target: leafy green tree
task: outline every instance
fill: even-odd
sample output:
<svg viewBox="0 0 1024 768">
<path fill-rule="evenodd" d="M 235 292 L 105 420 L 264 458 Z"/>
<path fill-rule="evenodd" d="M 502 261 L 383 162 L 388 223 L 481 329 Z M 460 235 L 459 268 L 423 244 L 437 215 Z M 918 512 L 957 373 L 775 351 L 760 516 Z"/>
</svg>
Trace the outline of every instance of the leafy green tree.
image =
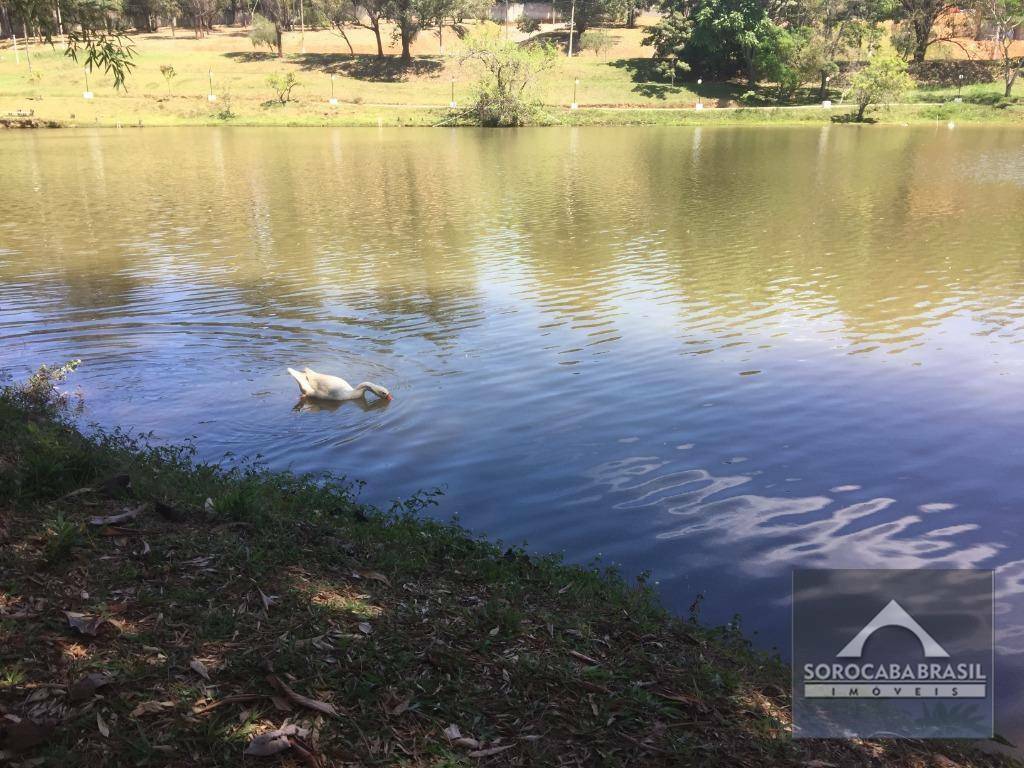
<svg viewBox="0 0 1024 768">
<path fill-rule="evenodd" d="M 667 11 L 661 22 L 647 29 L 647 34 L 642 41 L 642 45 L 653 46 L 655 50 L 654 57 L 666 60 L 672 60 L 679 59 L 688 69 L 688 64 L 682 60 L 687 44 L 691 38 L 693 25 L 687 14 L 677 8 Z"/>
<path fill-rule="evenodd" d="M 249 38 L 255 48 L 262 46 L 278 51 L 278 56 L 282 56 L 282 32 L 281 27 L 257 12 L 253 17 Z"/>
<path fill-rule="evenodd" d="M 801 0 L 789 20 L 794 27 L 807 27 L 812 31 L 805 52 L 806 57 L 819 59 L 819 98 L 825 99 L 828 79 L 839 72 L 838 61 L 850 59 L 865 40 L 869 40 L 879 34 L 878 22 L 892 18 L 897 6 L 897 0 Z"/>
<path fill-rule="evenodd" d="M 1014 42 L 1014 30 L 1024 25 L 1024 0 L 975 0 L 974 9 L 983 20 L 988 22 L 995 30 L 993 39 L 995 46 L 1001 57 L 1005 89 L 1003 94 L 1007 98 L 1011 97 L 1014 84 L 1021 71 L 1021 60 L 1011 57 L 1011 47 Z"/>
<path fill-rule="evenodd" d="M 485 23 L 479 27 L 466 39 L 460 59 L 463 64 L 475 64 L 479 71 L 472 104 L 465 113 L 480 125 L 498 127 L 525 125 L 539 107 L 531 97 L 531 91 L 540 73 L 554 66 L 557 59 L 554 49 L 548 45 L 522 45 L 504 40 L 500 30 L 495 24 Z"/>
<path fill-rule="evenodd" d="M 422 28 L 431 21 L 435 10 L 431 0 L 390 0 L 388 7 L 388 17 L 394 25 L 393 39 L 400 43 L 401 49 L 400 59 L 404 64 L 412 61 L 411 45 Z"/>
<path fill-rule="evenodd" d="M 277 101 L 281 104 L 285 104 L 290 100 L 292 90 L 299 85 L 296 75 L 292 72 L 285 73 L 274 73 L 268 76 L 267 83 L 273 90 Z"/>
<path fill-rule="evenodd" d="M 609 33 L 604 30 L 598 29 L 590 29 L 580 37 L 579 44 L 580 50 L 592 50 L 597 56 L 603 56 L 614 46 L 614 39 Z"/>
<path fill-rule="evenodd" d="M 258 13 L 253 16 L 253 29 L 250 36 L 254 46 L 263 45 L 276 50 L 278 58 L 283 58 L 283 29 L 291 26 L 294 7 L 292 0 L 257 0 Z M 259 17 L 264 20 L 258 22 Z"/>
<path fill-rule="evenodd" d="M 667 13 L 662 23 L 649 30 L 647 40 L 654 45 L 659 56 L 677 55 L 694 72 L 728 77 L 743 71 L 752 86 L 758 79 L 757 63 L 764 58 L 764 48 L 779 40 L 778 26 L 769 17 L 766 7 L 758 0 L 698 0 L 691 10 L 688 6 L 688 0 L 665 0 L 661 8 Z"/>
<path fill-rule="evenodd" d="M 895 56 L 874 56 L 865 67 L 855 74 L 852 79 L 848 94 L 858 106 L 856 117 L 857 121 L 862 121 L 866 110 L 869 105 L 877 103 L 890 103 L 898 99 L 903 94 L 914 87 L 914 82 L 908 73 L 907 62 Z"/>
<path fill-rule="evenodd" d="M 119 20 L 120 6 L 113 0 L 78 0 L 61 6 L 62 26 L 65 34 L 64 54 L 91 70 L 100 68 L 113 76 L 115 88 L 125 89 L 126 79 L 134 68 L 135 48 Z M 9 18 L 20 19 L 26 31 L 30 28 L 37 30 L 50 43 L 59 31 L 53 4 L 47 0 L 7 0 L 5 7 Z"/>
</svg>

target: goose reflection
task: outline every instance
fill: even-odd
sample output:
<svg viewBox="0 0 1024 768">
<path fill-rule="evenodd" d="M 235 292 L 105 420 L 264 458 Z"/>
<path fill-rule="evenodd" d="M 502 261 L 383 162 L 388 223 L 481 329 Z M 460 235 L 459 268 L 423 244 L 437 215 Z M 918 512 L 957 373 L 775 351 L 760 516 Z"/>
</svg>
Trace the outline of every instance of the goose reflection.
<svg viewBox="0 0 1024 768">
<path fill-rule="evenodd" d="M 371 402 L 361 398 L 353 400 L 339 401 L 321 400 L 303 397 L 297 401 L 292 410 L 297 412 L 306 413 L 332 412 L 342 408 L 354 407 L 366 412 L 385 409 L 389 406 L 391 401 L 384 399 L 377 399 Z"/>
</svg>

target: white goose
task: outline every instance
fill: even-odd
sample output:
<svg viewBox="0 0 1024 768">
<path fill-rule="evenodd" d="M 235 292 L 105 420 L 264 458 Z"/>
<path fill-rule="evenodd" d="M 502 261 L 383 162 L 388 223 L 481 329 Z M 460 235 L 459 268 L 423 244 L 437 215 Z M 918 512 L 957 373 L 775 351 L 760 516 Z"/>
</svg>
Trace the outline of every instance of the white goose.
<svg viewBox="0 0 1024 768">
<path fill-rule="evenodd" d="M 378 397 L 388 401 L 392 400 L 392 396 L 387 388 L 372 382 L 364 382 L 353 387 L 346 381 L 338 377 L 318 373 L 307 367 L 301 372 L 288 367 L 288 373 L 297 381 L 303 396 L 317 399 L 335 401 L 355 400 L 363 397 L 368 390 Z"/>
</svg>

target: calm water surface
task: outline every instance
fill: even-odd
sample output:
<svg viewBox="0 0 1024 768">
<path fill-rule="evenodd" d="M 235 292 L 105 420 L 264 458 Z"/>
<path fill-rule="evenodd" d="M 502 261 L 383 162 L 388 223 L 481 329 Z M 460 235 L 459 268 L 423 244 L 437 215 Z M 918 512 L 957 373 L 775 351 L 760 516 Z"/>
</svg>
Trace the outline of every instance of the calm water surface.
<svg viewBox="0 0 1024 768">
<path fill-rule="evenodd" d="M 272 466 L 338 472 L 367 481 L 364 498 L 379 503 L 439 484 L 448 490 L 439 513 L 493 536 L 585 561 L 599 554 L 632 574 L 650 568 L 668 604 L 681 612 L 703 591 L 705 619 L 720 623 L 738 612 L 763 645 L 788 646 L 790 567 L 997 567 L 1002 732 L 1024 734 L 1019 692 L 1024 684 L 1024 446 L 1024 130 L 921 128 L 594 129 L 517 131 L 213 129 L 0 133 L 0 365 L 20 375 L 41 363 L 83 358 L 77 377 L 92 420 L 153 431 L 167 441 L 193 437 L 204 457 L 259 452 Z M 295 409 L 297 389 L 284 368 L 302 366 L 390 386 L 396 399 L 384 408 Z"/>
</svg>

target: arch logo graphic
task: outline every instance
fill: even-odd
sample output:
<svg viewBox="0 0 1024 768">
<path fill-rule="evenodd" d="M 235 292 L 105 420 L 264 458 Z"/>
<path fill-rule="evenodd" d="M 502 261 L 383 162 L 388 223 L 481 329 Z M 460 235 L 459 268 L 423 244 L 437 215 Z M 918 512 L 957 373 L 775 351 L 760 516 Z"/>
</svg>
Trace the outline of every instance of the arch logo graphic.
<svg viewBox="0 0 1024 768">
<path fill-rule="evenodd" d="M 993 731 L 993 603 L 992 570 L 796 570 L 793 577 L 793 724 L 795 737 L 990 738 Z"/>
</svg>

